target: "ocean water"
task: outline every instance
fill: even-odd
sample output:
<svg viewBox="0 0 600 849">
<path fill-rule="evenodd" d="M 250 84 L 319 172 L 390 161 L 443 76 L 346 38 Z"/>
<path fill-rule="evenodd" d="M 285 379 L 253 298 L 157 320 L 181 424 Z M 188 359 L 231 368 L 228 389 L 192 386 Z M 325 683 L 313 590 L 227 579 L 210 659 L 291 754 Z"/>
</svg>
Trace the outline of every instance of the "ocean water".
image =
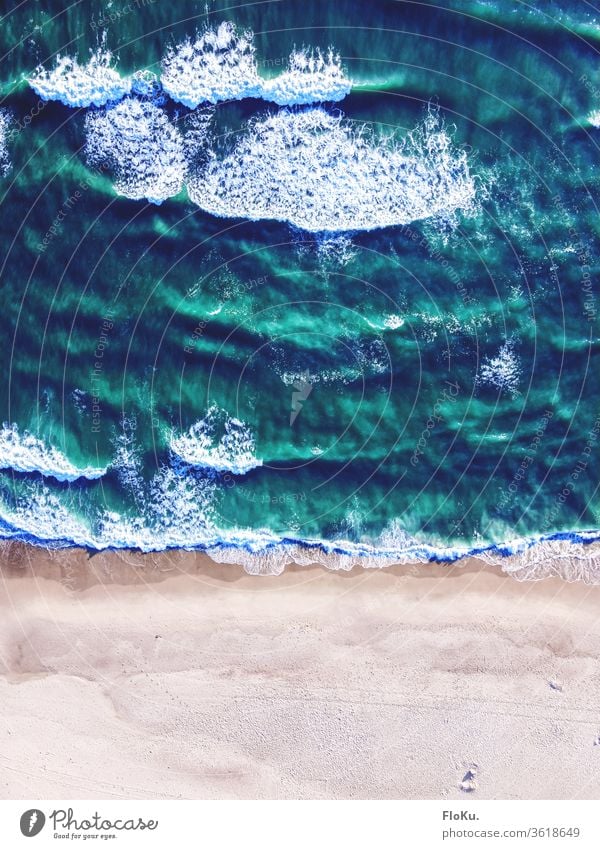
<svg viewBox="0 0 600 849">
<path fill-rule="evenodd" d="M 499 2 L 261 2 L 236 7 L 224 3 L 84 2 L 47 3 L 10 4 L 0 21 L 0 197 L 3 379 L 0 386 L 0 538 L 53 547 L 206 549 L 216 560 L 242 562 L 250 571 L 277 572 L 288 562 L 321 562 L 333 568 L 456 559 L 474 552 L 495 561 L 520 552 L 525 576 L 539 576 L 542 553 L 585 558 L 588 580 L 600 573 L 589 544 L 600 538 L 599 198 L 600 126 L 600 16 L 588 2 L 529 4 Z"/>
</svg>

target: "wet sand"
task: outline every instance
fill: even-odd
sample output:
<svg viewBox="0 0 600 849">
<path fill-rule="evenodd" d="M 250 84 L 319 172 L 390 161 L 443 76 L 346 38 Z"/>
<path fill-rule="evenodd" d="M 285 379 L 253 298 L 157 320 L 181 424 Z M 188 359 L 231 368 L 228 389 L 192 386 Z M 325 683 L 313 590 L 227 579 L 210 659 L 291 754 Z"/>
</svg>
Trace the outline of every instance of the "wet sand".
<svg viewBox="0 0 600 849">
<path fill-rule="evenodd" d="M 4 548 L 0 563 L 0 793 L 2 798 L 512 798 L 599 798 L 600 786 L 600 587 L 549 579 L 522 583 L 474 560 L 451 566 L 432 565 L 333 573 L 320 568 L 293 568 L 278 576 L 249 576 L 236 566 L 218 565 L 197 552 L 152 555 L 102 553 L 89 558 L 85 551 L 53 552 L 15 545 Z"/>
</svg>

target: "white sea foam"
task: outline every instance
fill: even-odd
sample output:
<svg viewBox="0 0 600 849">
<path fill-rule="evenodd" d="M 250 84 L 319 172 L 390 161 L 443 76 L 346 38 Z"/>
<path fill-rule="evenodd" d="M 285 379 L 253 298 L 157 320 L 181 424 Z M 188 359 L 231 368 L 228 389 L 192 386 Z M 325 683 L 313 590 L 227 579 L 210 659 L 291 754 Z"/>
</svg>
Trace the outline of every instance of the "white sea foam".
<svg viewBox="0 0 600 849">
<path fill-rule="evenodd" d="M 383 324 L 385 328 L 392 330 L 396 330 L 400 328 L 404 325 L 405 321 L 404 319 L 396 314 L 390 314 L 385 317 Z"/>
<path fill-rule="evenodd" d="M 311 370 L 301 366 L 294 368 L 288 354 L 278 350 L 276 345 L 270 346 L 276 356 L 274 370 L 286 386 L 313 386 L 317 384 L 340 384 L 347 385 L 355 381 L 363 381 L 367 376 L 383 374 L 390 371 L 391 365 L 389 352 L 382 338 L 369 339 L 344 337 L 340 337 L 347 357 L 345 364 L 335 368 L 321 368 L 317 370 Z"/>
<path fill-rule="evenodd" d="M 20 432 L 16 424 L 4 423 L 0 435 L 0 468 L 25 473 L 32 473 L 36 472 L 44 476 L 50 476 L 60 481 L 74 481 L 80 478 L 95 479 L 102 477 L 106 473 L 107 468 L 90 467 L 78 468 L 72 464 L 66 456 L 56 448 L 49 446 L 43 441 L 26 431 Z"/>
<path fill-rule="evenodd" d="M 94 549 L 136 549 L 146 552 L 157 552 L 172 548 L 205 550 L 216 562 L 240 565 L 251 574 L 280 574 L 287 565 L 313 566 L 317 564 L 332 570 L 349 570 L 357 566 L 364 568 L 383 568 L 396 564 L 415 567 L 433 561 L 452 562 L 473 556 L 521 580 L 538 580 L 555 574 L 567 580 L 600 584 L 600 530 L 514 539 L 497 544 L 482 542 L 468 547 L 425 543 L 400 530 L 396 522 L 375 542 L 352 542 L 345 539 L 327 540 L 281 537 L 265 529 L 240 529 L 219 530 L 214 521 L 215 482 L 190 471 L 184 474 L 175 468 L 162 467 L 145 487 L 140 514 L 133 517 L 106 511 L 95 519 L 80 517 L 65 500 L 65 493 L 55 494 L 43 483 L 30 483 L 17 502 L 0 495 L 0 539 L 24 541 L 47 547 L 83 546 Z"/>
<path fill-rule="evenodd" d="M 455 562 L 474 557 L 511 575 L 520 580 L 539 580 L 551 576 L 558 576 L 568 580 L 600 584 L 600 543 L 590 544 L 599 538 L 600 530 L 576 531 L 571 538 L 552 538 L 552 535 L 520 538 L 495 545 L 491 543 L 471 546 L 434 545 L 422 542 L 405 533 L 398 533 L 392 528 L 382 534 L 378 544 L 356 543 L 341 539 L 336 541 L 279 539 L 275 541 L 264 531 L 253 533 L 234 532 L 225 534 L 220 544 L 211 547 L 208 553 L 215 562 L 240 565 L 251 574 L 281 574 L 288 565 L 310 566 L 319 565 L 333 571 L 348 571 L 358 566 L 367 569 L 385 568 L 396 564 L 415 569 L 421 565 L 432 562 Z"/>
<path fill-rule="evenodd" d="M 92 547 L 138 548 L 143 551 L 154 551 L 172 548 L 186 548 L 199 547 L 213 543 L 216 536 L 213 520 L 213 505 L 216 489 L 214 482 L 192 474 L 183 474 L 170 466 L 163 466 L 152 478 L 149 483 L 135 482 L 137 500 L 140 505 L 140 515 L 131 517 L 112 512 L 105 512 L 90 537 Z"/>
<path fill-rule="evenodd" d="M 224 21 L 214 28 L 209 27 L 175 46 L 169 47 L 163 59 L 161 78 L 146 70 L 137 71 L 131 76 L 122 77 L 113 64 L 113 54 L 102 44 L 84 65 L 72 56 L 58 56 L 51 71 L 39 65 L 27 80 L 29 84 L 43 100 L 56 100 L 72 107 L 102 106 L 119 100 L 130 93 L 142 97 L 155 99 L 167 94 L 174 100 L 192 109 L 199 105 L 246 98 L 257 98 L 288 106 L 341 100 L 351 91 L 352 83 L 343 69 L 340 57 L 331 48 L 324 53 L 318 48 L 295 49 L 290 55 L 287 68 L 280 74 L 268 80 L 259 74 L 253 32 L 236 30 L 232 22 Z"/>
<path fill-rule="evenodd" d="M 42 481 L 26 481 L 16 501 L 10 488 L 0 495 L 0 539 L 25 541 L 50 548 L 80 546 L 98 550 L 110 548 L 157 552 L 172 548 L 205 550 L 216 562 L 238 564 L 251 574 L 280 574 L 289 563 L 309 567 L 317 563 L 330 570 L 348 570 L 354 567 L 383 568 L 396 564 L 415 567 L 433 561 L 454 561 L 471 556 L 502 569 L 520 580 L 536 580 L 554 575 L 570 580 L 600 583 L 600 530 L 592 530 L 514 539 L 496 544 L 482 539 L 460 546 L 422 541 L 406 532 L 398 521 L 392 522 L 377 540 L 353 542 L 343 538 L 328 540 L 277 535 L 266 529 L 219 529 L 215 523 L 215 499 L 219 489 L 217 480 L 180 463 L 160 467 L 149 481 L 144 480 L 136 447 L 134 422 L 125 422 L 117 441 L 115 464 L 122 461 L 128 472 L 121 477 L 122 486 L 135 495 L 138 511 L 134 516 L 105 510 L 96 514 L 80 515 L 81 503 L 69 489 L 58 493 Z"/>
<path fill-rule="evenodd" d="M 587 117 L 588 123 L 595 128 L 600 128 L 600 110 L 593 110 Z"/>
<path fill-rule="evenodd" d="M 28 80 L 30 86 L 44 100 L 57 100 L 71 107 L 103 106 L 109 102 L 119 100 L 131 90 L 131 78 L 122 78 L 112 64 L 112 53 L 100 48 L 91 57 L 87 64 L 82 65 L 74 58 L 66 56 L 57 58 L 55 66 L 50 72 L 40 65 Z"/>
<path fill-rule="evenodd" d="M 350 93 L 353 84 L 346 75 L 341 63 L 341 57 L 330 49 L 325 55 L 318 49 L 303 49 L 294 51 L 290 56 L 287 70 L 275 77 L 262 83 L 262 91 L 259 96 L 266 100 L 272 101 L 282 106 L 303 105 L 322 102 L 340 101 Z"/>
<path fill-rule="evenodd" d="M 188 38 L 176 47 L 169 50 L 163 59 L 161 81 L 164 89 L 173 99 L 193 109 L 202 103 L 215 103 L 225 100 L 235 100 L 247 97 L 254 97 L 261 84 L 256 65 L 255 48 L 251 32 L 238 32 L 231 22 L 222 22 L 217 29 L 209 28 L 194 39 Z"/>
<path fill-rule="evenodd" d="M 340 57 L 330 50 L 325 55 L 318 49 L 295 50 L 290 56 L 287 70 L 270 80 L 259 76 L 253 34 L 249 31 L 239 32 L 231 22 L 222 22 L 216 29 L 208 28 L 193 39 L 188 38 L 175 47 L 170 48 L 163 60 L 161 81 L 164 89 L 173 99 L 193 109 L 203 103 L 215 104 L 222 101 L 256 98 L 272 101 L 280 105 L 293 105 L 342 100 L 350 91 L 352 84 L 343 71 Z"/>
<path fill-rule="evenodd" d="M 145 551 L 204 546 L 214 540 L 215 534 L 212 518 L 217 487 L 214 481 L 189 469 L 183 470 L 176 465 L 161 465 L 149 479 L 145 478 L 140 447 L 136 439 L 137 425 L 135 418 L 125 418 L 114 440 L 115 451 L 112 463 L 121 486 L 134 502 L 134 511 L 123 514 L 113 510 L 101 510 L 86 520 L 78 519 L 74 531 L 76 544 L 98 549 L 111 548 L 135 548 Z M 34 498 L 28 498 L 35 520 L 26 517 L 26 530 L 37 525 L 45 529 L 59 512 L 57 502 L 39 487 Z M 0 517 L 13 526 L 14 522 L 10 508 L 4 504 Z M 57 538 L 62 537 L 58 523 L 56 533 Z M 66 505 L 60 502 L 61 510 Z"/>
<path fill-rule="evenodd" d="M 211 519 L 215 489 L 213 482 L 190 475 L 182 475 L 172 468 L 162 467 L 144 487 L 143 498 L 139 499 L 140 512 L 137 516 L 122 515 L 114 511 L 104 511 L 96 516 L 79 516 L 71 500 L 52 491 L 45 484 L 33 483 L 25 488 L 22 495 L 11 505 L 7 499 L 0 497 L 0 539 L 20 539 L 51 547 L 74 545 L 101 550 L 108 548 L 133 548 L 148 552 L 174 548 L 188 548 L 214 544 L 218 537 Z"/>
<path fill-rule="evenodd" d="M 120 484 L 134 496 L 138 502 L 143 501 L 144 497 L 144 482 L 142 474 L 142 462 L 140 449 L 136 442 L 135 437 L 138 422 L 134 419 L 123 419 L 121 429 L 114 439 L 115 450 L 112 465 L 116 471 Z"/>
<path fill-rule="evenodd" d="M 522 375 L 522 371 L 519 359 L 514 350 L 514 344 L 510 341 L 506 341 L 495 357 L 486 358 L 481 365 L 478 377 L 478 382 L 490 385 L 513 395 L 517 395 Z"/>
<path fill-rule="evenodd" d="M 113 510 L 95 509 L 88 503 L 87 515 L 81 515 L 81 502 L 67 490 L 60 493 L 54 492 L 45 482 L 31 481 L 23 485 L 17 498 L 0 496 L 0 538 L 16 538 L 51 546 L 73 544 L 101 550 L 108 548 L 135 548 L 145 551 L 156 551 L 168 548 L 196 547 L 214 543 L 217 537 L 212 518 L 216 488 L 215 481 L 190 469 L 186 471 L 164 464 L 147 480 L 144 476 L 139 447 L 136 440 L 136 423 L 134 419 L 125 419 L 115 439 L 115 452 L 112 465 L 117 472 L 121 487 L 131 496 L 135 506 L 133 512 L 121 513 Z"/>
<path fill-rule="evenodd" d="M 110 169 L 114 175 L 114 186 L 117 193 L 134 200 L 145 199 L 157 204 L 182 190 L 186 167 L 186 161 L 182 139 L 178 130 L 170 121 L 165 111 L 151 102 L 128 97 L 115 105 L 99 111 L 92 111 L 87 114 L 85 122 L 86 138 L 86 157 L 90 165 Z"/>
<path fill-rule="evenodd" d="M 210 27 L 168 49 L 163 59 L 160 80 L 148 70 L 136 71 L 132 76 L 122 77 L 114 66 L 112 53 L 103 46 L 96 51 L 85 65 L 70 56 L 59 56 L 51 70 L 38 66 L 28 79 L 28 83 L 42 99 L 59 101 L 70 107 L 102 106 L 119 100 L 129 94 L 156 100 L 167 94 L 175 101 L 193 109 L 202 104 L 214 104 L 225 101 L 255 98 L 289 106 L 342 100 L 351 91 L 352 82 L 345 73 L 340 56 L 331 49 L 323 53 L 319 48 L 296 49 L 290 54 L 287 68 L 280 74 L 268 79 L 259 74 L 253 32 L 237 30 L 233 23 L 224 21 L 215 28 Z"/>
<path fill-rule="evenodd" d="M 423 122 L 401 143 L 378 139 L 368 133 L 366 125 L 357 128 L 339 116 L 332 116 L 319 107 L 299 112 L 282 111 L 272 116 L 253 122 L 248 132 L 222 160 L 212 153 L 204 167 L 192 170 L 188 179 L 188 194 L 198 206 L 216 216 L 282 220 L 308 231 L 334 232 L 371 229 L 405 224 L 411 221 L 433 217 L 450 217 L 458 210 L 471 211 L 475 201 L 475 184 L 469 170 L 466 153 L 454 147 L 436 111 L 429 111 Z"/>
<path fill-rule="evenodd" d="M 35 484 L 28 487 L 25 496 L 17 500 L 16 504 L 10 505 L 0 497 L 0 537 L 7 539 L 22 539 L 46 546 L 55 547 L 71 545 L 86 546 L 90 545 L 92 535 L 84 523 L 62 503 L 57 494 L 53 493 L 44 485 Z"/>
<path fill-rule="evenodd" d="M 332 272 L 336 272 L 353 261 L 359 253 L 359 249 L 354 243 L 351 235 L 344 233 L 323 233 L 316 236 L 314 245 L 306 244 L 304 234 L 298 234 L 301 240 L 298 246 L 300 254 L 308 254 L 315 250 L 319 260 L 319 270 L 326 276 Z"/>
<path fill-rule="evenodd" d="M 173 435 L 170 441 L 170 450 L 179 461 L 196 468 L 211 469 L 218 472 L 229 472 L 233 474 L 242 475 L 253 469 L 262 465 L 262 461 L 256 457 L 255 440 L 248 426 L 238 419 L 230 417 L 225 411 L 213 406 L 208 411 L 206 416 L 195 424 L 186 432 L 177 436 Z"/>
<path fill-rule="evenodd" d="M 7 143 L 7 138 L 11 117 L 9 111 L 5 109 L 0 109 L 0 176 L 5 176 L 9 171 L 11 166 Z"/>
</svg>

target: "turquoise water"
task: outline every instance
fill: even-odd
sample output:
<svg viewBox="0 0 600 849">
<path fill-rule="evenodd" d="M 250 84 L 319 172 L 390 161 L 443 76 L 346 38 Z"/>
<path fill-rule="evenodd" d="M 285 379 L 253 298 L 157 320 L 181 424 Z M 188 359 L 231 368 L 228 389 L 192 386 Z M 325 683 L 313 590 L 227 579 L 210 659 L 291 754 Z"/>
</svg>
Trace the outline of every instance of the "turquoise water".
<svg viewBox="0 0 600 849">
<path fill-rule="evenodd" d="M 600 23 L 588 3 L 545 4 L 536 11 L 521 3 L 278 2 L 248 5 L 115 3 L 17 5 L 0 20 L 4 154 L 0 143 L 4 379 L 1 384 L 0 535 L 40 544 L 144 548 L 193 547 L 276 553 L 299 541 L 360 559 L 404 555 L 447 559 L 488 547 L 504 553 L 552 536 L 586 542 L 600 536 L 598 452 L 600 425 L 598 350 L 598 184 L 600 81 L 597 57 Z M 81 68 L 51 77 L 58 56 L 77 59 Z M 92 54 L 108 50 L 113 59 L 81 73 Z M 127 77 L 140 69 L 157 75 L 133 86 Z M 292 50 L 299 50 L 292 72 L 285 75 Z"/>
</svg>

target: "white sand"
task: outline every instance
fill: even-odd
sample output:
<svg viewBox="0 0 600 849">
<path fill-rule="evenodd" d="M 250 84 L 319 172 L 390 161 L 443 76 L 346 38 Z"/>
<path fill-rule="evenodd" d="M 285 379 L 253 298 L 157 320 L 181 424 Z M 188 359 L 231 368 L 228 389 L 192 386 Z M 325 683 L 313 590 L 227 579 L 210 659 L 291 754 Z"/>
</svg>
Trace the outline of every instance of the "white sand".
<svg viewBox="0 0 600 849">
<path fill-rule="evenodd" d="M 467 798 L 599 798 L 600 789 L 600 633 L 600 588 L 551 580 L 523 584 L 472 563 L 465 567 L 426 567 L 346 574 L 297 569 L 278 577 L 256 578 L 189 553 L 157 557 L 98 555 L 88 561 L 83 551 L 50 555 L 16 547 L 4 555 L 0 585 L 0 796 L 4 798 Z"/>
</svg>

